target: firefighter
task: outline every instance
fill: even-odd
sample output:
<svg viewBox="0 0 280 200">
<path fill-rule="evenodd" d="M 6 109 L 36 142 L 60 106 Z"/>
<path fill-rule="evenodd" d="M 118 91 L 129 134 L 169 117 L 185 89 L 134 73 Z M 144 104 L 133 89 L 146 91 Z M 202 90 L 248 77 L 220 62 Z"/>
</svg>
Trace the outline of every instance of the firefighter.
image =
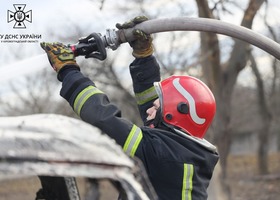
<svg viewBox="0 0 280 200">
<path fill-rule="evenodd" d="M 172 76 L 160 82 L 160 68 L 153 54 L 152 36 L 136 29 L 133 33 L 136 39 L 129 43 L 133 50 L 132 54 L 135 58 L 129 67 L 136 99 L 144 126 L 140 127 L 128 120 L 122 117 L 121 112 L 117 106 L 111 103 L 106 95 L 89 79 L 82 74 L 71 50 L 66 46 L 60 43 L 40 43 L 47 54 L 51 65 L 57 73 L 58 80 L 62 82 L 61 96 L 67 100 L 75 112 L 83 120 L 99 128 L 118 143 L 126 153 L 132 157 L 136 156 L 142 161 L 152 184 L 160 200 L 207 200 L 207 189 L 215 166 L 218 160 L 218 154 L 215 147 L 204 138 L 206 132 L 210 125 L 215 114 L 216 106 L 214 96 L 208 87 L 202 81 L 190 76 Z M 144 16 L 139 16 L 126 23 L 115 25 L 119 29 L 130 28 L 148 19 Z"/>
</svg>

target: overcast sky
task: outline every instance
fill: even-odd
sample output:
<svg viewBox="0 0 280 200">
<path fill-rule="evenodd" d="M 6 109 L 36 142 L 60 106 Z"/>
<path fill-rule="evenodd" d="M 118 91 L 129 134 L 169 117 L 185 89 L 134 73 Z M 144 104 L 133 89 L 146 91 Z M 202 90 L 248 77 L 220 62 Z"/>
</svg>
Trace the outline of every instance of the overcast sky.
<svg viewBox="0 0 280 200">
<path fill-rule="evenodd" d="M 0 83 L 6 82 L 19 74 L 27 74 L 31 71 L 38 70 L 39 64 L 44 66 L 48 62 L 45 56 L 41 56 L 43 52 L 38 43 L 45 40 L 51 42 L 58 41 L 62 36 L 72 35 L 79 29 L 83 31 L 83 37 L 93 32 L 105 33 L 106 28 L 115 28 L 115 23 L 128 20 L 127 18 L 135 15 L 135 9 L 130 15 L 130 10 L 125 10 L 122 16 L 116 8 L 116 4 L 125 4 L 129 5 L 131 1 L 123 0 L 105 0 L 104 9 L 100 10 L 101 5 L 99 0 L 49 0 L 45 1 L 33 0 L 0 0 L 0 35 L 15 35 L 30 34 L 41 35 L 42 39 L 34 43 L 5 43 L 0 40 L 0 46 L 2 50 L 0 54 L 0 70 L 1 76 L 7 78 L 1 78 Z M 32 23 L 25 21 L 26 29 L 13 29 L 15 21 L 7 23 L 7 14 L 8 10 L 15 12 L 14 4 L 26 4 L 24 12 L 32 11 Z M 161 17 L 172 17 L 178 15 L 174 7 L 174 2 L 183 0 L 152 0 L 144 7 L 152 13 L 155 12 Z M 271 25 L 279 23 L 280 7 L 280 0 L 269 0 L 270 4 L 270 10 L 269 21 Z M 229 22 L 238 25 L 241 18 L 241 11 L 231 10 L 235 15 L 234 17 L 229 15 L 223 16 L 223 21 Z M 184 1 L 184 5 L 187 4 L 189 16 L 196 16 L 196 9 L 194 1 Z M 262 31 L 262 26 L 255 18 L 254 30 L 258 31 Z M 240 0 L 245 5 L 241 5 L 244 9 L 248 1 Z M 70 43 L 74 43 L 77 41 L 66 41 Z M 137 7 L 139 13 L 141 13 L 141 9 Z"/>
<path fill-rule="evenodd" d="M 0 79 L 0 83 L 3 84 L 14 78 L 31 73 L 33 71 L 37 71 L 48 64 L 47 58 L 43 51 L 40 47 L 40 42 L 44 41 L 49 42 L 53 42 L 60 41 L 61 36 L 66 38 L 79 30 L 84 31 L 84 34 L 79 37 L 86 36 L 92 32 L 98 32 L 105 33 L 105 28 L 114 28 L 115 19 L 114 12 L 104 14 L 99 8 L 100 4 L 99 1 L 91 2 L 87 0 L 50 0 L 46 1 L 32 0 L 8 0 L 10 1 L 0 0 L 0 33 L 4 38 L 0 39 L 0 47 L 5 50 L 0 55 L 0 71 L 2 78 Z M 26 27 L 25 29 L 17 29 L 13 28 L 16 22 L 12 21 L 8 24 L 7 17 L 7 12 L 9 10 L 15 13 L 17 11 L 12 4 L 26 4 L 24 12 L 32 11 L 32 23 L 25 21 L 24 23 Z M 7 35 L 11 36 L 30 35 L 34 34 L 42 37 L 34 43 L 7 43 L 5 37 Z M 76 43 L 80 39 L 76 37 L 74 41 L 66 41 L 69 43 Z M 109 9 L 110 4 L 106 5 Z"/>
<path fill-rule="evenodd" d="M 0 35 L 13 34 L 34 34 L 41 35 L 43 41 L 56 41 L 61 37 L 73 34 L 78 28 L 84 31 L 84 36 L 92 32 L 98 32 L 105 33 L 106 28 L 114 28 L 115 23 L 125 21 L 129 15 L 130 10 L 125 10 L 122 16 L 116 8 L 116 4 L 129 4 L 129 1 L 121 0 L 105 0 L 104 8 L 100 11 L 101 0 L 78 0 L 49 0 L 45 1 L 35 0 L 0 0 Z M 6 50 L 5 52 L 0 54 L 0 62 L 2 66 L 12 62 L 18 59 L 22 59 L 21 55 L 28 51 L 30 55 L 38 55 L 41 51 L 38 43 L 32 44 L 9 44 L 1 42 L 0 46 Z M 32 23 L 25 21 L 26 29 L 14 29 L 15 20 L 9 23 L 7 21 L 7 14 L 8 10 L 15 12 L 14 4 L 26 4 L 25 12 L 32 10 Z M 174 7 L 176 1 L 183 1 L 181 0 L 153 0 L 144 8 L 152 12 L 158 13 L 160 17 L 167 17 L 177 16 L 178 13 Z M 269 20 L 270 24 L 279 23 L 280 4 L 280 0 L 268 0 L 271 6 Z M 236 15 L 227 15 L 223 16 L 222 20 L 228 22 L 239 25 L 241 17 L 241 12 L 236 9 L 231 11 Z M 184 6 L 189 8 L 188 14 L 191 16 L 197 17 L 196 11 L 195 0 L 191 1 L 184 1 Z M 261 31 L 262 26 L 256 18 L 254 25 L 254 30 Z M 23 52 L 13 56 L 16 52 L 11 51 L 19 47 L 22 47 Z M 240 0 L 241 4 L 241 7 L 245 8 L 248 1 Z M 139 8 L 139 13 L 141 13 L 141 9 Z M 135 10 L 131 13 L 135 14 Z"/>
</svg>

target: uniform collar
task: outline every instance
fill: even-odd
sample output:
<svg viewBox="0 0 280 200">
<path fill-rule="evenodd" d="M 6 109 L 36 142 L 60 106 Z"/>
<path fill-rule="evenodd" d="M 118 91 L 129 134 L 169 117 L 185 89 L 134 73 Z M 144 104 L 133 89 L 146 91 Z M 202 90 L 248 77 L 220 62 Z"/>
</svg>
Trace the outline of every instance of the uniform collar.
<svg viewBox="0 0 280 200">
<path fill-rule="evenodd" d="M 183 132 L 179 130 L 174 128 L 174 131 L 178 134 L 195 142 L 202 146 L 208 150 L 214 153 L 215 153 L 217 152 L 217 148 L 212 144 L 210 142 L 203 138 L 200 138 L 189 135 L 188 134 Z"/>
</svg>

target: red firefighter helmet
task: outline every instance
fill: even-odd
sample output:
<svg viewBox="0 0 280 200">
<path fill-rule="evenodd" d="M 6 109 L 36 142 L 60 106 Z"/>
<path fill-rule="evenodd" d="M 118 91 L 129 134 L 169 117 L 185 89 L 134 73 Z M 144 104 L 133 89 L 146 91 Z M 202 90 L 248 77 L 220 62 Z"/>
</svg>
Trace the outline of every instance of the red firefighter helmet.
<svg viewBox="0 0 280 200">
<path fill-rule="evenodd" d="M 162 117 L 164 123 L 171 125 L 178 128 L 191 135 L 199 138 L 203 138 L 213 119 L 215 114 L 216 109 L 216 105 L 214 96 L 209 88 L 201 81 L 196 78 L 189 76 L 172 76 L 160 82 L 157 82 L 154 84 L 160 100 Z"/>
</svg>

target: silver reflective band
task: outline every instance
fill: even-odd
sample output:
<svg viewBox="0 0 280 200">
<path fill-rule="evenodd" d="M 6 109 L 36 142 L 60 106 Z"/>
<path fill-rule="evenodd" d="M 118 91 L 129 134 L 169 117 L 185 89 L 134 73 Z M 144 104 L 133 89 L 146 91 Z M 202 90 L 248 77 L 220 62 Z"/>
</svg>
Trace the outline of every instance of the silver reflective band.
<svg viewBox="0 0 280 200">
<path fill-rule="evenodd" d="M 136 100 L 138 105 L 142 105 L 152 100 L 157 98 L 158 96 L 155 90 L 155 87 L 153 86 L 148 89 L 140 93 L 136 93 L 135 96 Z"/>
<path fill-rule="evenodd" d="M 193 165 L 189 164 L 184 164 L 184 172 L 183 176 L 182 193 L 182 200 L 192 200 L 192 195 L 193 183 L 193 179 L 194 169 Z"/>
<path fill-rule="evenodd" d="M 135 125 L 134 124 L 127 138 L 123 147 L 124 152 L 128 153 L 131 157 L 134 157 L 136 151 L 143 137 L 143 135 L 141 129 Z"/>
<path fill-rule="evenodd" d="M 74 102 L 74 106 L 73 107 L 75 112 L 79 115 L 80 115 L 80 112 L 85 102 L 92 96 L 96 94 L 104 93 L 95 87 L 93 86 L 88 86 L 79 93 Z"/>
</svg>

